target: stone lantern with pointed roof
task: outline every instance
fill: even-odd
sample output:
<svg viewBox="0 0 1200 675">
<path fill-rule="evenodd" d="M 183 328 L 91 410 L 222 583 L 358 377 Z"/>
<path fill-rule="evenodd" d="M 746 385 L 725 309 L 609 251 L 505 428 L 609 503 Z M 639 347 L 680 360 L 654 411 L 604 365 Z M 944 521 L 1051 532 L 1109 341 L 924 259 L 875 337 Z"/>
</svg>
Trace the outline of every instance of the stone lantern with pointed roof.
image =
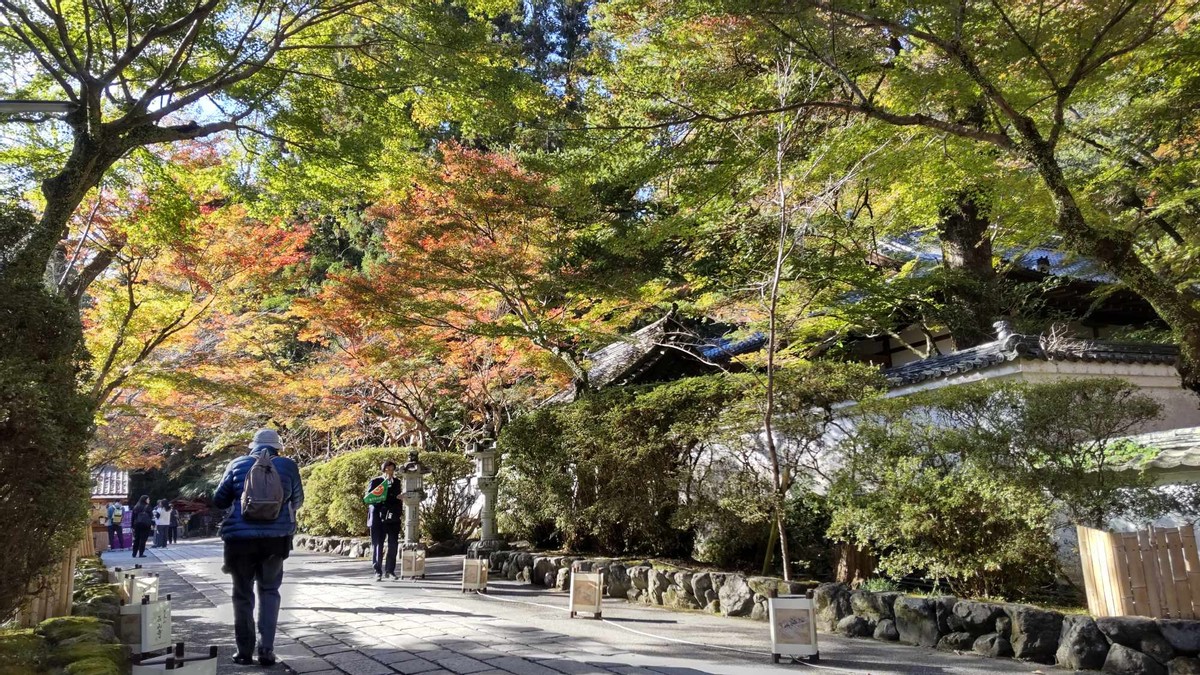
<svg viewBox="0 0 1200 675">
<path fill-rule="evenodd" d="M 498 484 L 496 458 L 497 451 L 495 441 L 486 444 L 472 443 L 468 446 L 467 453 L 475 462 L 476 470 L 476 485 L 483 497 L 483 502 L 480 515 L 481 537 L 479 542 L 472 544 L 470 552 L 477 557 L 484 557 L 494 551 L 502 550 L 505 546 L 504 542 L 497 537 L 495 512 Z"/>
<path fill-rule="evenodd" d="M 421 548 L 420 539 L 420 505 L 426 495 L 424 489 L 423 476 L 431 470 L 419 461 L 418 452 L 414 450 L 409 453 L 407 462 L 398 468 L 402 482 L 402 493 L 401 498 L 405 507 L 405 522 L 403 547 L 407 549 Z"/>
</svg>

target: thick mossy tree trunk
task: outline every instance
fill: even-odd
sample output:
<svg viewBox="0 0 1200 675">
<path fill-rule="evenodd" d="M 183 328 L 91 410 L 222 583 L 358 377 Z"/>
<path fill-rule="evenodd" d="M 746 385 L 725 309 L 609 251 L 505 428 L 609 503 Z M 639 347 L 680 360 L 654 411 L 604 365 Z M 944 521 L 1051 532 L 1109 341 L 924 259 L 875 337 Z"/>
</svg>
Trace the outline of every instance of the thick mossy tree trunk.
<svg viewBox="0 0 1200 675">
<path fill-rule="evenodd" d="M 1135 245 L 1134 232 L 1098 228 L 1088 221 L 1073 192 L 1050 144 L 1044 140 L 1031 120 L 1020 117 L 1018 127 L 1024 139 L 1021 149 L 1026 157 L 1033 163 L 1052 197 L 1057 215 L 1056 230 L 1062 234 L 1069 248 L 1095 260 L 1151 305 L 1161 318 L 1171 327 L 1179 346 L 1180 354 L 1177 368 L 1184 388 L 1200 394 L 1200 311 L 1197 307 L 1197 297 L 1190 287 L 1181 288 L 1153 270 L 1140 256 Z"/>
<path fill-rule="evenodd" d="M 26 264 L 10 269 L 0 280 L 0 521 L 9 525 L 0 529 L 0 551 L 4 551 L 5 574 L 0 576 L 0 621 L 12 615 L 40 575 L 81 538 L 87 519 L 90 484 L 86 461 L 86 447 L 91 421 L 91 403 L 77 388 L 77 376 L 87 362 L 77 310 L 65 299 L 50 292 L 43 282 L 43 266 Z M 36 227 L 33 215 L 10 205 L 0 205 L 0 249 L 12 251 L 19 238 Z"/>
<path fill-rule="evenodd" d="M 943 319 L 953 338 L 957 349 L 966 349 L 992 340 L 994 336 L 993 324 L 999 311 L 1000 289 L 993 263 L 993 249 L 989 231 L 990 224 L 977 198 L 969 194 L 962 194 L 952 207 L 945 211 L 938 228 L 943 257 L 942 290 L 944 297 Z"/>
</svg>

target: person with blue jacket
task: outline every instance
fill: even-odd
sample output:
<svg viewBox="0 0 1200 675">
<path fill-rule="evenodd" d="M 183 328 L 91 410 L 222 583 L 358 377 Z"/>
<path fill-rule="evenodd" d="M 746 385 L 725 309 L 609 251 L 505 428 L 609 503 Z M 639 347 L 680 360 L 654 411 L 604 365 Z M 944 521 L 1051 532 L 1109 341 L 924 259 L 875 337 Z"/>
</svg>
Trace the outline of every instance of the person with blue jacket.
<svg viewBox="0 0 1200 675">
<path fill-rule="evenodd" d="M 292 538 L 296 529 L 296 513 L 303 503 L 304 494 L 298 467 L 294 460 L 279 455 L 282 445 L 278 433 L 270 429 L 260 429 L 255 433 L 249 454 L 233 460 L 229 465 L 213 497 L 214 507 L 230 510 L 220 527 L 220 535 L 224 543 L 225 571 L 232 575 L 237 653 L 233 660 L 240 665 L 251 665 L 256 640 L 254 617 L 255 597 L 254 588 L 256 581 L 259 602 L 258 623 L 258 660 L 260 665 L 269 666 L 277 662 L 273 649 L 280 605 L 280 588 L 283 576 L 283 562 L 290 554 Z M 283 492 L 283 505 L 275 521 L 254 521 L 243 519 L 241 511 L 242 495 L 247 475 L 262 453 L 269 453 L 271 464 L 278 473 Z"/>
</svg>

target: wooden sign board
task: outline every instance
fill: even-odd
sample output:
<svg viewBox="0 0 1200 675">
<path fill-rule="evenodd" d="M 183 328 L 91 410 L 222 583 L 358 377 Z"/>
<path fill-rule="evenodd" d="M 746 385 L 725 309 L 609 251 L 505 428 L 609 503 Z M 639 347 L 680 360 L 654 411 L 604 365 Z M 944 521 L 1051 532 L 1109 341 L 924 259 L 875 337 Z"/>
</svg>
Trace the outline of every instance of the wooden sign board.
<svg viewBox="0 0 1200 675">
<path fill-rule="evenodd" d="M 116 626 L 117 637 L 123 644 L 140 647 L 141 641 L 141 617 L 143 605 L 139 603 L 121 605 Z"/>
<path fill-rule="evenodd" d="M 598 620 L 601 616 L 601 606 L 603 595 L 603 572 L 584 572 L 572 571 L 570 587 L 570 616 L 573 618 L 579 614 L 591 614 Z"/>
<path fill-rule="evenodd" d="M 425 551 L 417 549 L 406 549 L 401 551 L 401 578 L 412 578 L 419 577 L 425 579 Z"/>
<path fill-rule="evenodd" d="M 462 587 L 462 592 L 473 591 L 487 592 L 489 561 L 486 559 L 476 559 L 468 558 L 464 560 Z"/>
<path fill-rule="evenodd" d="M 781 656 L 806 657 L 814 661 L 819 659 L 813 600 L 805 597 L 786 597 L 768 598 L 769 621 L 771 633 L 773 662 L 778 663 Z"/>
<path fill-rule="evenodd" d="M 216 675 L 217 669 L 217 647 L 210 647 L 206 653 L 185 653 L 183 643 L 177 643 L 176 649 L 166 655 L 143 659 L 134 665 L 132 672 L 137 675 L 148 675 L 168 670 L 173 673 L 182 673 L 186 675 Z"/>
<path fill-rule="evenodd" d="M 156 675 L 163 672 L 170 672 L 176 675 L 216 675 L 218 661 L 216 657 L 206 657 L 180 661 L 174 661 L 174 668 L 168 671 L 166 657 L 161 657 L 152 661 L 147 661 L 132 667 L 132 675 Z"/>
<path fill-rule="evenodd" d="M 166 649 L 172 646 L 171 633 L 172 635 L 170 601 L 166 600 L 148 602 L 142 605 L 141 621 L 140 652 L 145 653 Z"/>
</svg>

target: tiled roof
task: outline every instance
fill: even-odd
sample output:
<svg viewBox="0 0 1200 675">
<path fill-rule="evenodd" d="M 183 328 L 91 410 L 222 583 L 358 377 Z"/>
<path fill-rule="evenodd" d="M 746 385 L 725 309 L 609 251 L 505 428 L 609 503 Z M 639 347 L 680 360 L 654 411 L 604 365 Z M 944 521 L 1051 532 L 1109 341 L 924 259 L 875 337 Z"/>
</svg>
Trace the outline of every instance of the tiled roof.
<svg viewBox="0 0 1200 675">
<path fill-rule="evenodd" d="M 1134 443 L 1156 449 L 1158 453 L 1144 464 L 1138 461 L 1120 468 L 1129 469 L 1142 468 L 1166 470 L 1180 468 L 1200 468 L 1200 427 L 1187 427 L 1164 431 L 1147 433 L 1128 437 Z"/>
<path fill-rule="evenodd" d="M 106 465 L 92 471 L 92 498 L 115 498 L 126 499 L 129 495 L 129 476 L 128 472 L 109 465 Z"/>
<path fill-rule="evenodd" d="M 736 342 L 726 336 L 733 333 L 734 327 L 727 324 L 680 321 L 674 308 L 658 320 L 588 355 L 591 366 L 588 372 L 590 386 L 596 390 L 635 382 L 670 353 L 710 366 L 728 361 L 737 356 L 762 350 L 768 341 L 766 335 L 758 331 Z M 575 387 L 571 386 L 546 399 L 543 404 L 570 403 L 575 397 Z"/>
<path fill-rule="evenodd" d="M 1179 351 L 1174 345 L 1138 343 L 1123 343 L 1096 341 L 1072 341 L 1068 345 L 1047 350 L 1037 336 L 1011 335 L 992 342 L 944 355 L 918 361 L 883 371 L 890 387 L 898 387 L 985 368 L 1022 357 L 1048 361 L 1080 361 L 1105 363 L 1174 364 Z"/>
<path fill-rule="evenodd" d="M 1115 277 L 1099 268 L 1095 261 L 1068 253 L 1048 245 L 1028 248 L 1006 248 L 997 252 L 1002 259 L 1015 267 L 1031 271 L 1037 271 L 1053 276 L 1100 283 L 1111 283 L 1116 281 Z M 937 238 L 922 232 L 912 232 L 883 240 L 879 244 L 880 253 L 892 259 L 906 262 L 917 261 L 915 274 L 921 275 L 941 264 L 943 256 L 940 243 Z"/>
<path fill-rule="evenodd" d="M 589 385 L 595 389 L 622 383 L 651 365 L 662 355 L 670 338 L 668 324 L 674 312 L 670 312 L 658 320 L 621 339 L 590 354 L 591 367 L 588 371 Z M 575 399 L 575 387 L 571 386 L 546 399 L 545 404 L 566 403 Z"/>
</svg>

